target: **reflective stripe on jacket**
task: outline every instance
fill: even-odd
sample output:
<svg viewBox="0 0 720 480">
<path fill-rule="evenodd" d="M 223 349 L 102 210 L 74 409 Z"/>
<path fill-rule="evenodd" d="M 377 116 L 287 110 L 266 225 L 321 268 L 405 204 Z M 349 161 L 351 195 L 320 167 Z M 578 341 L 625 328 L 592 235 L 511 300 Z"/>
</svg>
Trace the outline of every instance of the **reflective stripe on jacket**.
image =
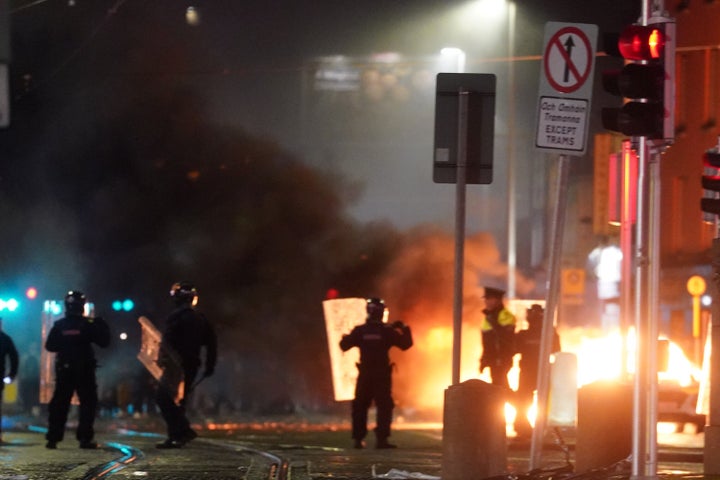
<svg viewBox="0 0 720 480">
<path fill-rule="evenodd" d="M 508 310 L 506 308 L 502 308 L 498 314 L 497 320 L 499 326 L 508 326 L 515 325 L 516 319 L 514 315 Z M 488 320 L 486 315 L 483 319 L 481 326 L 481 331 L 485 332 L 493 329 L 492 324 Z"/>
</svg>

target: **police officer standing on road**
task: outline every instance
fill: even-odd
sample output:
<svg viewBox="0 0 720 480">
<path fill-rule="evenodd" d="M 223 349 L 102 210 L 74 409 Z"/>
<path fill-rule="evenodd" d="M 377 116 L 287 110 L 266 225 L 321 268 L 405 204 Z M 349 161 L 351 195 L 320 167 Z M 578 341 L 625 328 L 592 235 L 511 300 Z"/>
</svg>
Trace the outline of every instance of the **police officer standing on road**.
<svg viewBox="0 0 720 480">
<path fill-rule="evenodd" d="M 3 392 L 5 384 L 10 383 L 16 378 L 19 365 L 19 356 L 16 348 L 10 336 L 2 331 L 2 319 L 0 319 L 0 374 L 2 374 L 2 382 L 0 382 L 0 444 L 3 444 L 1 425 L 2 416 L 1 411 Z M 9 372 L 7 369 L 6 359 L 9 360 Z"/>
<path fill-rule="evenodd" d="M 520 369 L 518 389 L 516 393 L 517 399 L 516 403 L 517 413 L 514 428 L 519 438 L 526 438 L 531 436 L 532 428 L 527 417 L 527 413 L 533 402 L 534 393 L 536 389 L 538 377 L 540 353 L 544 315 L 544 308 L 538 304 L 533 304 L 526 312 L 526 318 L 529 325 L 528 329 L 517 332 L 516 337 L 516 350 L 521 356 L 519 364 Z M 560 339 L 554 327 L 551 353 L 560 351 Z"/>
<path fill-rule="evenodd" d="M 205 365 L 202 379 L 211 376 L 214 372 L 217 356 L 217 339 L 213 328 L 204 316 L 194 308 L 197 303 L 198 297 L 196 288 L 188 282 L 177 282 L 171 287 L 170 295 L 176 306 L 166 320 L 166 324 L 160 347 L 158 365 L 164 370 L 159 382 L 156 401 L 167 426 L 168 439 L 156 445 L 157 448 L 180 448 L 198 435 L 191 427 L 185 411 L 185 406 L 188 402 L 201 364 L 200 351 L 205 346 Z M 181 399 L 176 403 L 178 395 Z"/>
<path fill-rule="evenodd" d="M 94 423 L 98 401 L 96 374 L 97 363 L 92 344 L 105 348 L 110 344 L 110 331 L 107 323 L 100 317 L 92 318 L 84 316 L 86 297 L 81 291 L 69 291 L 65 298 L 65 317 L 55 321 L 44 344 L 47 351 L 56 353 L 55 364 L 55 389 L 48 407 L 49 416 L 46 448 L 53 449 L 57 448 L 57 443 L 63 440 L 68 413 L 73 392 L 77 392 L 80 403 L 78 424 L 75 436 L 83 449 L 95 449 L 99 446 L 94 440 Z"/>
<path fill-rule="evenodd" d="M 509 387 L 507 375 L 511 369 L 515 352 L 514 341 L 516 318 L 503 304 L 504 291 L 497 288 L 485 287 L 485 297 L 486 308 L 482 311 L 485 315 L 481 325 L 483 351 L 480 362 L 480 372 L 489 367 L 492 384 L 503 387 L 509 391 Z"/>
<path fill-rule="evenodd" d="M 369 298 L 366 307 L 367 316 L 366 323 L 355 327 L 349 334 L 343 336 L 339 346 L 344 352 L 353 347 L 358 347 L 360 351 L 359 373 L 356 384 L 355 397 L 352 403 L 352 436 L 356 448 L 364 448 L 364 439 L 367 433 L 367 424 L 368 410 L 374 400 L 376 407 L 376 448 L 381 449 L 397 447 L 388 442 L 394 404 L 391 393 L 391 374 L 392 366 L 389 360 L 389 349 L 394 346 L 406 351 L 413 345 L 410 327 L 398 320 L 388 325 L 383 322 L 385 307 L 384 301 L 378 298 Z"/>
</svg>

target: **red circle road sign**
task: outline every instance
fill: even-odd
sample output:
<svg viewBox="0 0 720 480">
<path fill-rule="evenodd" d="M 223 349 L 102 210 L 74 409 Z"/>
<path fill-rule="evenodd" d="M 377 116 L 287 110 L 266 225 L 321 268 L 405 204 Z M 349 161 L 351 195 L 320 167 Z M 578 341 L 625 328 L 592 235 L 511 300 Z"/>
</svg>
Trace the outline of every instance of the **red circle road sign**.
<svg viewBox="0 0 720 480">
<path fill-rule="evenodd" d="M 545 75 L 548 82 L 556 91 L 563 93 L 571 93 L 582 87 L 592 70 L 593 51 L 590 41 L 583 31 L 574 26 L 566 26 L 555 33 L 547 44 L 544 54 L 543 62 Z"/>
</svg>

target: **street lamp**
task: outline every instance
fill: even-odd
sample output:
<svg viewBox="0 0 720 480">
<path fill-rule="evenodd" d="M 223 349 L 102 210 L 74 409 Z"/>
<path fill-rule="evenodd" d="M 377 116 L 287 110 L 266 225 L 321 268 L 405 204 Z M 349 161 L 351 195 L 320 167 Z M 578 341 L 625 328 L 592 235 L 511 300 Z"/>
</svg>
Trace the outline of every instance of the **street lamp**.
<svg viewBox="0 0 720 480">
<path fill-rule="evenodd" d="M 465 73 L 466 56 L 465 52 L 461 49 L 454 47 L 446 47 L 440 50 L 440 71 L 446 73 Z"/>
<path fill-rule="evenodd" d="M 508 113 L 507 126 L 508 130 L 507 139 L 508 171 L 507 185 L 508 195 L 508 251 L 507 255 L 508 271 L 508 297 L 513 299 L 516 295 L 516 249 L 517 245 L 516 232 L 516 216 L 517 208 L 515 199 L 516 183 L 516 161 L 514 149 L 515 105 L 515 74 L 513 57 L 514 53 L 514 44 L 516 17 L 516 7 L 514 2 L 503 0 L 507 6 L 508 36 L 507 48 L 508 64 Z"/>
<path fill-rule="evenodd" d="M 488 38 L 492 37 L 494 32 L 500 35 L 504 25 L 503 21 L 507 22 L 507 36 L 504 42 L 506 50 L 507 64 L 507 144 L 506 148 L 507 156 L 507 264 L 508 268 L 507 289 L 508 298 L 514 298 L 516 294 L 516 268 L 517 264 L 516 255 L 517 244 L 516 223 L 517 214 L 516 193 L 516 158 L 514 141 L 515 133 L 515 70 L 513 58 L 515 53 L 516 5 L 513 0 L 474 0 L 464 4 L 452 12 L 452 23 L 462 32 L 477 32 L 479 24 L 482 24 L 483 33 Z"/>
</svg>

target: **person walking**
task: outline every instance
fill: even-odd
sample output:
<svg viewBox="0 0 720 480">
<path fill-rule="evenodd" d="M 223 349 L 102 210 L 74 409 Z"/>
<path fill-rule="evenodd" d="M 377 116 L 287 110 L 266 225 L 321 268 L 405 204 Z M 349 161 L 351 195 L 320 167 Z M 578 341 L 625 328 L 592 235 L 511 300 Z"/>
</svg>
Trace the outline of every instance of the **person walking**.
<svg viewBox="0 0 720 480">
<path fill-rule="evenodd" d="M 68 413 L 73 393 L 77 392 L 79 400 L 79 417 L 76 435 L 81 449 L 95 449 L 99 447 L 94 438 L 94 424 L 98 402 L 96 374 L 97 363 L 92 344 L 105 348 L 110 345 L 110 330 L 108 324 L 100 317 L 91 318 L 84 315 L 86 301 L 86 297 L 82 292 L 75 290 L 67 293 L 64 303 L 66 316 L 54 322 L 46 340 L 45 347 L 47 351 L 55 353 L 55 388 L 48 407 L 48 430 L 46 436 L 46 449 L 57 449 L 57 443 L 63 440 Z"/>
<path fill-rule="evenodd" d="M 339 347 L 344 351 L 357 346 L 360 351 L 360 361 L 357 365 L 359 372 L 356 384 L 355 395 L 351 408 L 352 420 L 352 436 L 355 448 L 365 448 L 364 439 L 368 431 L 367 424 L 368 410 L 374 400 L 376 408 L 376 449 L 396 448 L 396 445 L 389 443 L 388 438 L 391 434 L 392 411 L 394 407 L 391 390 L 391 375 L 393 366 L 389 359 L 389 349 L 394 346 L 404 350 L 409 349 L 413 344 L 410 327 L 398 320 L 390 324 L 383 323 L 385 308 L 385 302 L 378 298 L 367 299 L 366 310 L 367 316 L 366 323 L 356 326 L 350 333 L 342 336 Z"/>
<path fill-rule="evenodd" d="M 533 403 L 534 392 L 537 386 L 544 315 L 544 308 L 538 304 L 534 304 L 526 310 L 526 317 L 529 328 L 516 333 L 516 352 L 521 355 L 519 363 L 519 379 L 515 405 L 517 411 L 514 424 L 514 428 L 519 438 L 529 438 L 532 434 L 532 427 L 527 417 L 527 413 Z M 553 326 L 553 335 L 551 353 L 559 352 L 561 348 L 559 335 Z"/>
<path fill-rule="evenodd" d="M 480 372 L 482 373 L 485 368 L 489 368 L 492 384 L 502 387 L 509 391 L 510 389 L 507 376 L 512 366 L 515 352 L 514 341 L 516 318 L 503 304 L 504 291 L 497 288 L 485 287 L 485 299 L 486 307 L 483 311 L 484 315 L 481 326 L 482 344 L 483 349 L 480 361 Z"/>
<path fill-rule="evenodd" d="M 17 375 L 19 364 L 19 357 L 18 352 L 11 337 L 2 331 L 2 319 L 0 319 L 0 372 L 2 375 L 2 382 L 0 382 L 0 444 L 3 444 L 2 433 L 2 409 L 1 411 L 3 394 L 5 384 L 9 384 L 13 382 Z"/>
<path fill-rule="evenodd" d="M 188 282 L 177 282 L 171 286 L 170 295 L 176 307 L 167 317 L 158 358 L 158 364 L 163 370 L 158 387 L 156 402 L 166 423 L 168 438 L 155 446 L 164 449 L 180 448 L 198 436 L 190 426 L 185 407 L 195 386 L 194 382 L 202 363 L 200 356 L 203 346 L 205 350 L 205 360 L 204 371 L 200 380 L 210 376 L 214 373 L 217 357 L 217 338 L 213 328 L 204 315 L 195 309 L 198 299 L 196 287 Z"/>
</svg>

